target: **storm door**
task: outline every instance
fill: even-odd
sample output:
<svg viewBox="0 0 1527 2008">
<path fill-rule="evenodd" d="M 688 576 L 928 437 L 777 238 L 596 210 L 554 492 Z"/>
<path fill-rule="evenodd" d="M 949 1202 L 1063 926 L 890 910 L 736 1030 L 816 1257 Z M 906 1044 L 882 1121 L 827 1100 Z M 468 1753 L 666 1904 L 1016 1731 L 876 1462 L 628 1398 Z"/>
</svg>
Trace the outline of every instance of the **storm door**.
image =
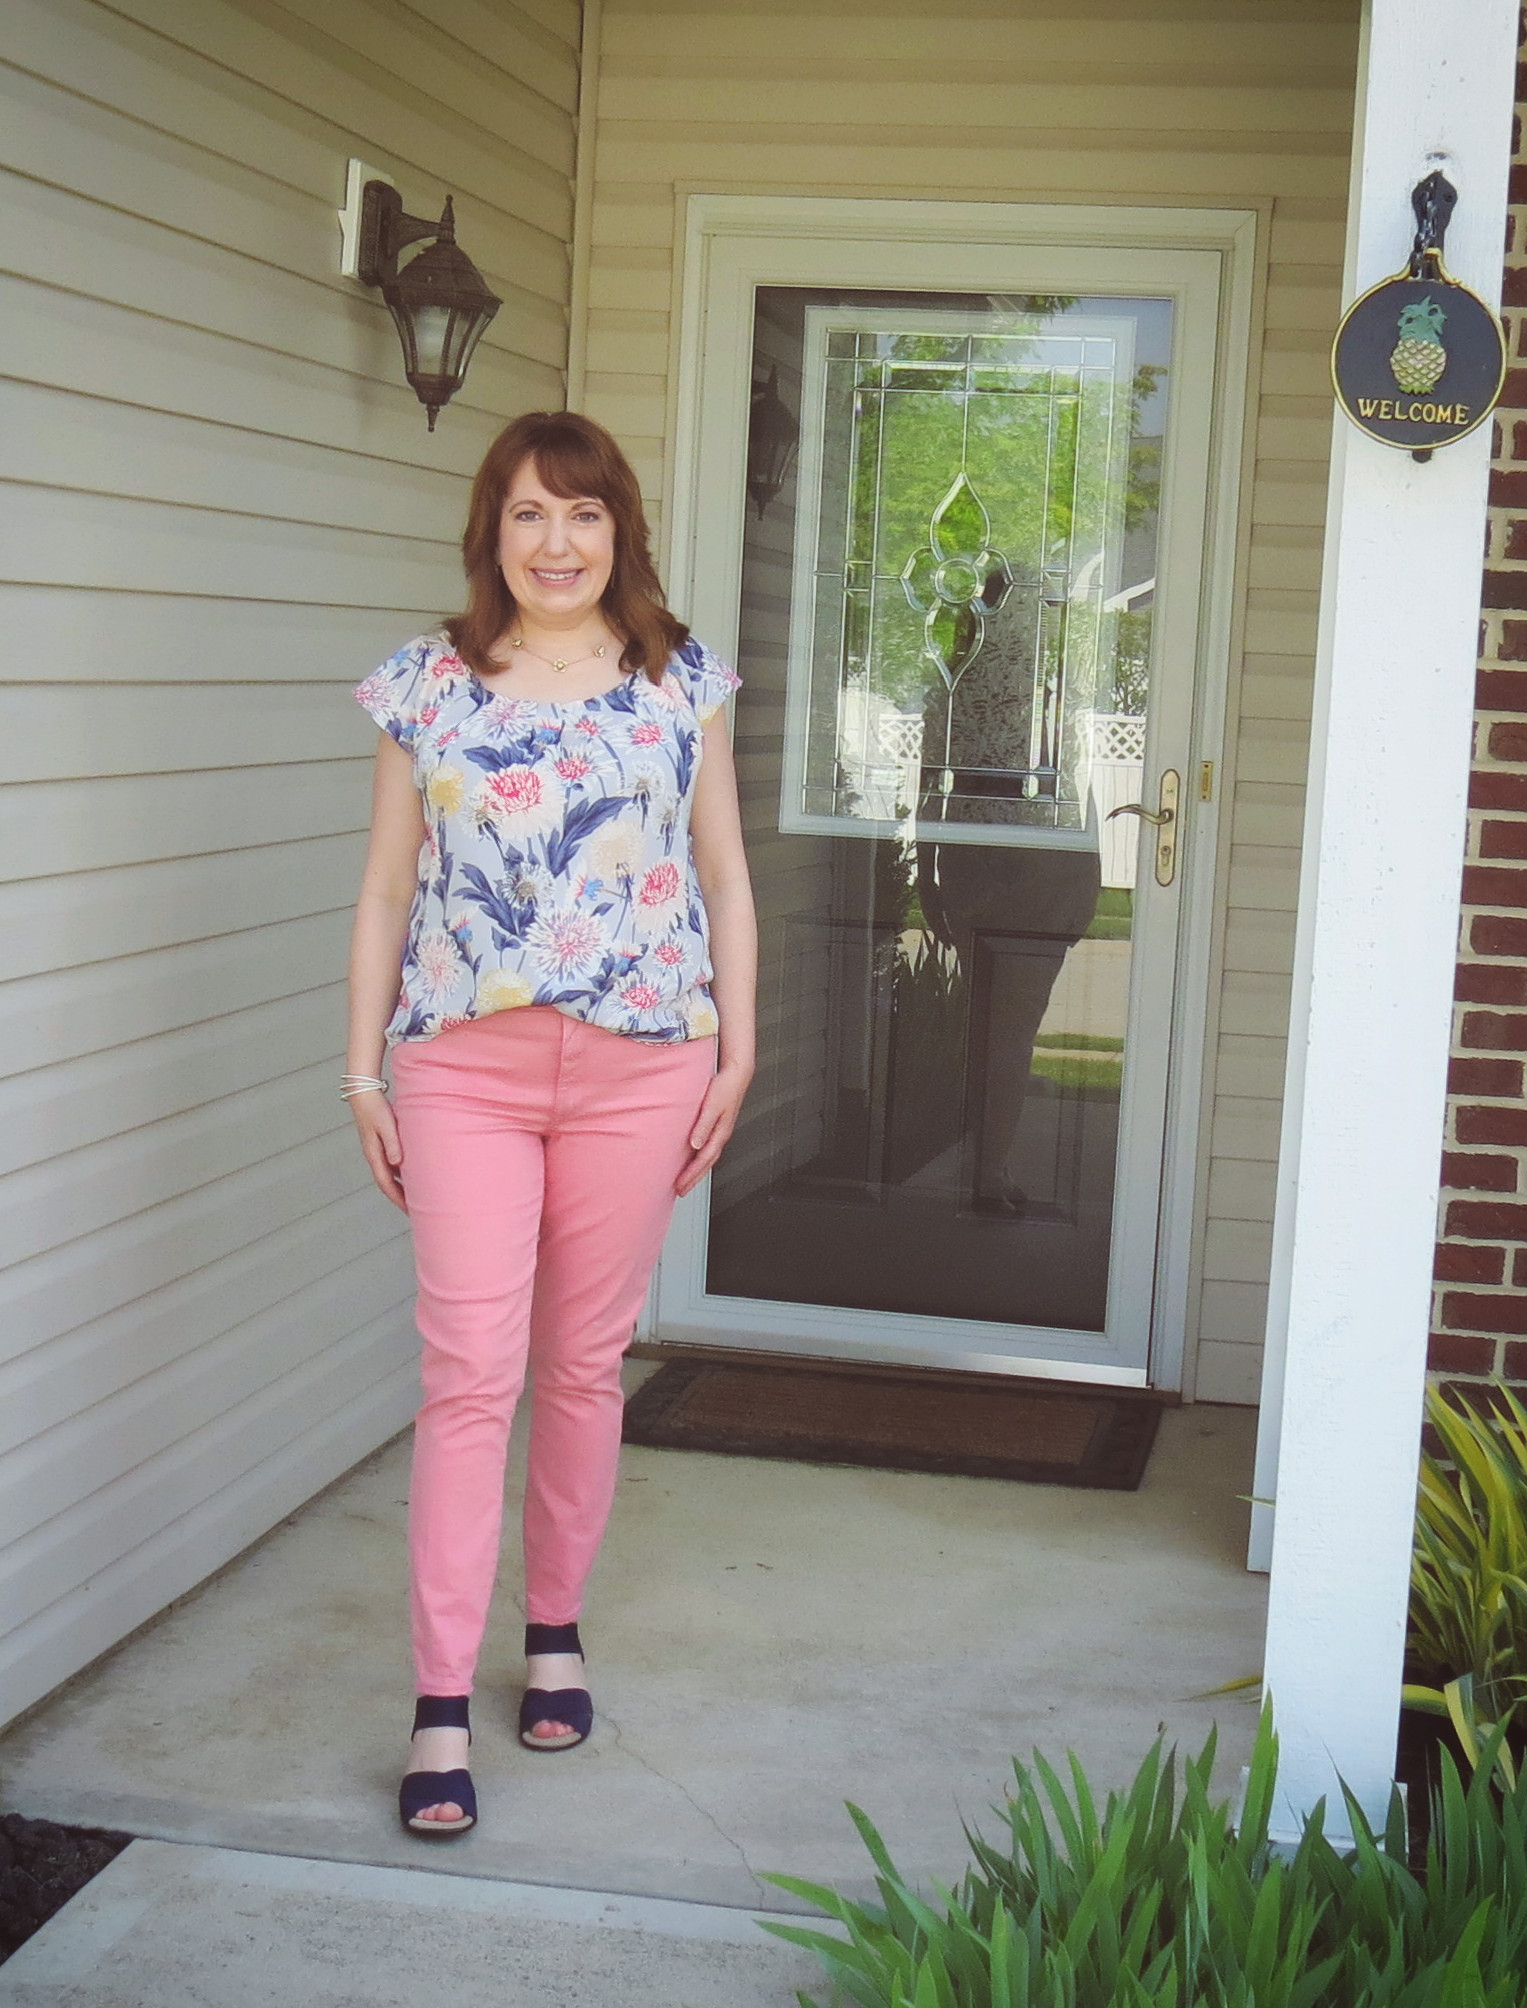
<svg viewBox="0 0 1527 2008">
<path fill-rule="evenodd" d="M 1207 388 L 1179 381 L 1184 302 L 1165 291 L 993 295 L 760 286 L 754 295 L 748 495 L 739 579 L 735 739 L 761 927 L 760 1070 L 735 1139 L 664 1263 L 658 1332 L 750 1346 L 1142 1381 L 1147 1379 L 1187 797 L 1195 651 L 1165 652 L 1158 613 L 1169 591 L 1197 595 L 1196 559 L 1164 575 L 1163 480 L 1174 428 Z M 1173 498 L 1181 519 L 1203 514 L 1198 493 Z"/>
</svg>

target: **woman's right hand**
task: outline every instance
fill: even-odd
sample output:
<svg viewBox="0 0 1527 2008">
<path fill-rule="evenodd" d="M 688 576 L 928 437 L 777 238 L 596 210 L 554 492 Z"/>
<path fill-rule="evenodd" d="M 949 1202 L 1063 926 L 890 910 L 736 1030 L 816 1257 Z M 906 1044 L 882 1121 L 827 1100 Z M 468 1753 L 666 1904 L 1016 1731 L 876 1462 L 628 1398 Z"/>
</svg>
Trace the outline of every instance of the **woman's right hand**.
<svg viewBox="0 0 1527 2008">
<path fill-rule="evenodd" d="M 386 1095 L 376 1089 L 351 1097 L 349 1104 L 360 1138 L 362 1150 L 377 1186 L 385 1198 L 406 1213 L 408 1209 L 400 1174 L 403 1153 L 395 1113 Z"/>
</svg>

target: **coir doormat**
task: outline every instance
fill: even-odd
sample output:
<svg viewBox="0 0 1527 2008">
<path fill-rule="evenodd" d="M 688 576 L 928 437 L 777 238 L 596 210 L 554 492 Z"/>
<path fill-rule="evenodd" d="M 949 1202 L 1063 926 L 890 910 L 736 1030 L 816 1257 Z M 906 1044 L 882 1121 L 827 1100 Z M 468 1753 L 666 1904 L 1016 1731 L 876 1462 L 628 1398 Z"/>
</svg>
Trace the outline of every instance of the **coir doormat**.
<svg viewBox="0 0 1527 2008">
<path fill-rule="evenodd" d="M 1103 1489 L 1134 1490 L 1141 1482 L 1156 1435 L 1162 1403 L 1146 1394 L 924 1371 L 839 1369 L 789 1362 L 668 1362 L 639 1388 L 626 1405 L 624 1440 L 632 1444 L 756 1457 L 975 1476 Z"/>
</svg>

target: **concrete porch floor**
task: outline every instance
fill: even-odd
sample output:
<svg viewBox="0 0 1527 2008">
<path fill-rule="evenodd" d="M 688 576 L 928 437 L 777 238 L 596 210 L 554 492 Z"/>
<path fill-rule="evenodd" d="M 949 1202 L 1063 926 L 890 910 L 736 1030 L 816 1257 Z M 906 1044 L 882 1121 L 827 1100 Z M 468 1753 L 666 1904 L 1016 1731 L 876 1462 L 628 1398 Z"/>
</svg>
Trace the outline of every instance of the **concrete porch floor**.
<svg viewBox="0 0 1527 2008">
<path fill-rule="evenodd" d="M 411 1841 L 394 1814 L 412 1690 L 405 1631 L 406 1435 L 385 1447 L 0 1740 L 0 1803 L 9 1810 L 169 1840 L 513 1881 L 779 1910 L 792 1902 L 757 1878 L 772 1869 L 869 1889 L 868 1863 L 842 1806 L 850 1798 L 870 1812 L 910 1876 L 954 1878 L 966 1857 L 961 1818 L 980 1823 L 1002 1791 L 1012 1753 L 1078 1751 L 1099 1786 L 1124 1782 L 1159 1731 L 1194 1750 L 1217 1719 L 1227 1795 L 1256 1726 L 1252 1702 L 1191 1698 L 1260 1668 L 1265 1582 L 1243 1568 L 1254 1414 L 1207 1405 L 1167 1413 L 1143 1488 L 1132 1495 L 628 1448 L 611 1532 L 583 1622 L 598 1724 L 588 1745 L 555 1758 L 521 1751 L 512 1733 L 519 1675 L 518 1526 L 509 1514 L 504 1570 L 479 1674 L 472 1758 L 483 1814 L 473 1834 L 447 1845 Z"/>
</svg>

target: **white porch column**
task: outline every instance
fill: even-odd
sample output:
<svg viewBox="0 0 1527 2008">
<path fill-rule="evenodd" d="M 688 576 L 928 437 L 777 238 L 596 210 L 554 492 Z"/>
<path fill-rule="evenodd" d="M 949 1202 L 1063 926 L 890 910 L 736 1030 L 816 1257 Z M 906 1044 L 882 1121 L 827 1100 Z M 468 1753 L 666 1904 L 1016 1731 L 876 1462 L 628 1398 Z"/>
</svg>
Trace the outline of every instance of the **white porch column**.
<svg viewBox="0 0 1527 2008">
<path fill-rule="evenodd" d="M 1258 1494 L 1274 1494 L 1266 1677 L 1282 1742 L 1285 1832 L 1324 1795 L 1333 1833 L 1345 1827 L 1338 1773 L 1373 1817 L 1387 1805 L 1396 1735 L 1440 1161 L 1470 742 L 1489 451 L 1488 426 L 1424 463 L 1363 437 L 1336 415 L 1269 1324 Z M 1477 0 L 1442 10 L 1431 0 L 1369 0 L 1360 64 L 1344 300 L 1404 266 L 1413 232 L 1410 189 L 1439 165 L 1460 193 L 1444 254 L 1449 270 L 1495 304 L 1499 294 L 1517 35 L 1517 0 Z"/>
</svg>

